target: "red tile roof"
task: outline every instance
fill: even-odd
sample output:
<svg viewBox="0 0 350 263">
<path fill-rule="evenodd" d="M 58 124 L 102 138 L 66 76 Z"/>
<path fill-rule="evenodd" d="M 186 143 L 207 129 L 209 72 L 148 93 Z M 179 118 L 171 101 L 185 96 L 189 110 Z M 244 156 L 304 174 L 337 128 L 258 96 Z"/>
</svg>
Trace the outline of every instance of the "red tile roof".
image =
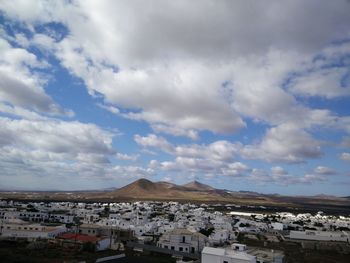
<svg viewBox="0 0 350 263">
<path fill-rule="evenodd" d="M 79 234 L 69 233 L 65 233 L 59 236 L 58 237 L 58 238 L 76 241 L 85 242 L 92 242 L 94 243 L 103 239 L 102 237 L 98 237 L 85 235 Z"/>
</svg>

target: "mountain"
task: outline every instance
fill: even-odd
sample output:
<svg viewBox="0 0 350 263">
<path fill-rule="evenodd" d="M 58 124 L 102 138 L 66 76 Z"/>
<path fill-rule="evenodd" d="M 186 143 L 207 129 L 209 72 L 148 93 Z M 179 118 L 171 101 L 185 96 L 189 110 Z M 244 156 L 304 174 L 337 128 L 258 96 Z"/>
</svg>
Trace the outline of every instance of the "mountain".
<svg viewBox="0 0 350 263">
<path fill-rule="evenodd" d="M 225 194 L 222 190 L 218 190 L 209 186 L 196 181 L 183 185 L 178 185 L 167 182 L 153 182 L 149 180 L 145 179 L 140 179 L 123 187 L 114 191 L 104 194 L 103 197 L 108 198 L 131 199 L 139 199 L 162 200 L 206 200 L 223 201 L 225 198 Z"/>
<path fill-rule="evenodd" d="M 154 194 L 161 193 L 170 189 L 174 186 L 173 185 L 168 183 L 159 182 L 155 183 L 149 180 L 145 179 L 140 179 L 138 180 L 110 193 L 116 196 L 129 197 L 141 196 L 145 196 L 154 193 Z"/>
<path fill-rule="evenodd" d="M 201 183 L 197 181 L 193 181 L 191 182 L 190 182 L 186 184 L 182 185 L 184 187 L 190 190 L 199 191 L 212 191 L 216 190 L 216 189 L 208 185 Z"/>
</svg>

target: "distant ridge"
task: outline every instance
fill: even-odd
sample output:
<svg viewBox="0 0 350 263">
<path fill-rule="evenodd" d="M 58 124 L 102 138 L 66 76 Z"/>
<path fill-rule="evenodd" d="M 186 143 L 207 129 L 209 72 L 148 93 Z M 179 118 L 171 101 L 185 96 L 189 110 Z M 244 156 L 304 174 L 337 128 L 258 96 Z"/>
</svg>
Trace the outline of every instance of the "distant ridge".
<svg viewBox="0 0 350 263">
<path fill-rule="evenodd" d="M 182 186 L 189 189 L 199 191 L 212 191 L 216 190 L 216 189 L 210 186 L 199 182 L 195 180 L 196 181 L 193 181 L 183 185 Z"/>
<path fill-rule="evenodd" d="M 0 199 L 25 200 L 80 201 L 108 202 L 133 201 L 169 201 L 190 202 L 213 203 L 217 204 L 222 203 L 226 203 L 238 205 L 259 206 L 261 210 L 269 206 L 278 207 L 289 210 L 292 209 L 298 209 L 298 213 L 303 210 L 308 212 L 313 211 L 320 211 L 338 214 L 350 213 L 350 197 L 336 197 L 327 195 L 307 196 L 288 196 L 276 194 L 264 194 L 248 191 L 232 191 L 221 189 L 216 189 L 208 185 L 195 181 L 190 182 L 183 185 L 178 185 L 168 182 L 153 182 L 147 179 L 139 179 L 119 189 L 112 188 L 99 190 L 92 190 L 86 191 L 82 190 L 76 191 L 19 191 L 9 190 L 0 192 Z"/>
</svg>

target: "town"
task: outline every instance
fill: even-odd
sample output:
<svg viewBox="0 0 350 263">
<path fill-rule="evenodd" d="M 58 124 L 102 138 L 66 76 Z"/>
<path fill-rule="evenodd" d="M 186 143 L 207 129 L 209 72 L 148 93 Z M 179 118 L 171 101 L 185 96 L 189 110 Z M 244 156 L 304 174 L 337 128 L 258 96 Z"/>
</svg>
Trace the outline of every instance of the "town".
<svg viewBox="0 0 350 263">
<path fill-rule="evenodd" d="M 0 221 L 1 229 L 0 236 L 1 248 L 14 243 L 26 245 L 26 249 L 33 248 L 40 255 L 40 249 L 45 250 L 66 251 L 65 255 L 70 255 L 67 251 L 75 252 L 80 251 L 91 252 L 89 258 L 79 258 L 79 262 L 133 262 L 132 258 L 143 257 L 147 258 L 151 255 L 159 255 L 159 262 L 192 262 L 213 263 L 253 262 L 262 263 L 305 262 L 300 258 L 305 251 L 311 251 L 317 256 L 327 255 L 342 258 L 336 262 L 347 262 L 350 256 L 350 215 L 327 215 L 320 211 L 316 214 L 304 213 L 295 214 L 290 212 L 242 212 L 237 204 L 194 204 L 190 203 L 151 201 L 108 203 L 60 202 L 36 202 L 4 200 L 0 202 Z M 69 262 L 78 262 L 76 258 L 68 256 Z M 57 253 L 56 257 L 61 259 L 65 257 Z M 156 258 L 152 262 L 158 262 Z"/>
</svg>

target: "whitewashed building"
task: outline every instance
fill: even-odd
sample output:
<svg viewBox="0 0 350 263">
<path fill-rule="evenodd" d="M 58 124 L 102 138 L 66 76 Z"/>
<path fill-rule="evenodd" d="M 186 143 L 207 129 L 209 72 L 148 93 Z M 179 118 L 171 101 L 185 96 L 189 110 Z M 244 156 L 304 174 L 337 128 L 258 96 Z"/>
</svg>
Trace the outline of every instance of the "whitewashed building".
<svg viewBox="0 0 350 263">
<path fill-rule="evenodd" d="M 157 244 L 158 247 L 169 249 L 182 252 L 193 253 L 199 253 L 204 247 L 208 241 L 207 237 L 200 233 L 193 233 L 185 229 L 175 229 L 163 235 L 159 240 Z"/>
<path fill-rule="evenodd" d="M 209 242 L 212 244 L 219 244 L 227 241 L 230 240 L 236 239 L 236 237 L 235 232 L 223 229 L 219 230 L 214 230 L 214 231 L 209 237 Z"/>
<path fill-rule="evenodd" d="M 270 225 L 272 229 L 276 230 L 281 231 L 284 229 L 284 224 L 279 222 L 272 222 Z"/>
<path fill-rule="evenodd" d="M 349 242 L 350 238 L 348 232 L 342 231 L 321 231 L 308 230 L 304 231 L 290 231 L 290 238 L 293 239 L 309 240 L 324 241 L 332 241 Z"/>
<path fill-rule="evenodd" d="M 39 238 L 45 238 L 45 239 L 57 237 L 56 236 L 67 231 L 66 227 L 64 225 L 54 226 L 35 224 L 21 223 L 23 224 L 10 223 L 6 223 L 2 225 L 1 234 L 2 237 L 21 238 L 26 238 L 29 240 L 31 240 Z"/>
<path fill-rule="evenodd" d="M 233 244 L 232 249 L 228 248 L 219 248 L 205 247 L 202 252 L 201 261 L 203 263 L 256 263 L 256 257 L 248 254 L 246 251 L 246 246 L 242 244 Z"/>
</svg>

